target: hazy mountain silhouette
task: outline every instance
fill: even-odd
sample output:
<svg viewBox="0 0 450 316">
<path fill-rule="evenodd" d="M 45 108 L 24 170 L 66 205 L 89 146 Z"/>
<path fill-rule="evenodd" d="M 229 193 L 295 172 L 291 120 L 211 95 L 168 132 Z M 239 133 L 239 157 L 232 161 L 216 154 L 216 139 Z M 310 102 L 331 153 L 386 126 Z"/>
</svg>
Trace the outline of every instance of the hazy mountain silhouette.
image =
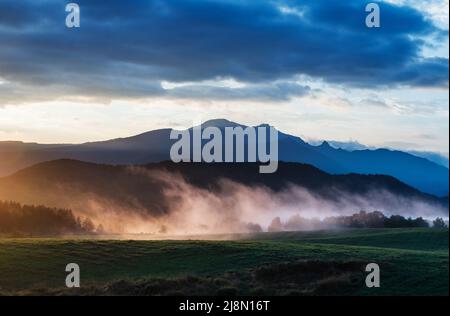
<svg viewBox="0 0 450 316">
<path fill-rule="evenodd" d="M 301 138 L 286 134 L 279 133 L 279 161 L 296 162 L 310 164 L 328 173 L 337 174 L 357 173 L 364 174 L 380 174 L 392 176 L 407 184 L 424 192 L 440 196 L 447 196 L 449 191 L 449 169 L 423 158 L 404 152 L 384 149 L 370 150 L 350 150 L 336 149 L 325 142 L 319 146 L 314 146 L 304 142 Z M 131 137 L 74 145 L 45 145 L 21 143 L 0 142 L 0 176 L 4 176 L 37 163 L 59 159 L 74 159 L 89 162 L 108 164 L 143 164 L 170 160 L 169 154 L 171 146 L 175 141 L 169 139 L 171 129 L 159 129 Z M 202 127 L 214 126 L 223 129 L 229 126 L 245 126 L 222 119 L 205 122 Z"/>
</svg>

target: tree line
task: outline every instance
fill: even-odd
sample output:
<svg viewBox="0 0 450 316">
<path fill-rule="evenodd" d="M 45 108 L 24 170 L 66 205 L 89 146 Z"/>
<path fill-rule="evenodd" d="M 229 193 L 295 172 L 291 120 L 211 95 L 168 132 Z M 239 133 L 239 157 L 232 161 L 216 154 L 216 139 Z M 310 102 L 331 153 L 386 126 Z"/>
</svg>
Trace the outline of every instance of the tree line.
<svg viewBox="0 0 450 316">
<path fill-rule="evenodd" d="M 382 212 L 378 211 L 369 212 L 362 211 L 349 216 L 340 216 L 328 217 L 322 220 L 316 218 L 316 219 L 305 218 L 298 215 L 294 215 L 285 222 L 282 222 L 279 216 L 273 219 L 268 229 L 270 231 L 289 231 L 304 230 L 321 229 L 344 228 L 415 228 L 420 227 L 447 228 L 448 226 L 442 218 L 437 218 L 431 223 L 421 217 L 415 218 L 406 218 L 400 215 L 393 215 L 389 217 L 385 216 Z"/>
<path fill-rule="evenodd" d="M 90 234 L 95 233 L 96 229 L 92 221 L 88 218 L 83 219 L 75 216 L 71 210 L 52 208 L 41 206 L 24 205 L 14 202 L 0 201 L 0 235 L 15 236 L 49 236 L 69 234 Z"/>
</svg>

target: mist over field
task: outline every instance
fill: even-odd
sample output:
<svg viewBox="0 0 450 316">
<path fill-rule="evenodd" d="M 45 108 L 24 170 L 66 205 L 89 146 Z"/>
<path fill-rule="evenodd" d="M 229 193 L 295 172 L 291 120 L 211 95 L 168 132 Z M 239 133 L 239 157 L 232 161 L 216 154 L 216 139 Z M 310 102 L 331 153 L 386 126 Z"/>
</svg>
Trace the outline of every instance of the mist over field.
<svg viewBox="0 0 450 316">
<path fill-rule="evenodd" d="M 132 195 L 122 197 L 122 201 L 115 201 L 104 196 L 90 192 L 84 192 L 73 187 L 62 189 L 69 192 L 64 203 L 77 214 L 90 218 L 97 225 L 102 225 L 105 232 L 111 233 L 169 235 L 221 234 L 236 233 L 244 233 L 266 231 L 274 218 L 280 217 L 283 222 L 287 222 L 294 217 L 313 218 L 322 219 L 332 216 L 351 215 L 361 210 L 372 211 L 377 210 L 387 215 L 402 215 L 406 217 L 423 217 L 431 220 L 438 216 L 446 216 L 446 210 L 443 206 L 425 202 L 419 199 L 400 197 L 386 191 L 374 190 L 362 195 L 345 193 L 337 189 L 328 192 L 333 198 L 327 199 L 298 185 L 291 184 L 278 192 L 262 185 L 249 186 L 227 179 L 219 179 L 214 190 L 202 188 L 189 183 L 179 174 L 164 172 L 150 172 L 144 168 L 131 167 L 127 170 L 133 174 L 144 175 L 149 182 L 162 184 L 162 197 L 168 208 L 163 214 L 156 214 Z M 307 230 L 315 227 L 302 227 Z"/>
</svg>

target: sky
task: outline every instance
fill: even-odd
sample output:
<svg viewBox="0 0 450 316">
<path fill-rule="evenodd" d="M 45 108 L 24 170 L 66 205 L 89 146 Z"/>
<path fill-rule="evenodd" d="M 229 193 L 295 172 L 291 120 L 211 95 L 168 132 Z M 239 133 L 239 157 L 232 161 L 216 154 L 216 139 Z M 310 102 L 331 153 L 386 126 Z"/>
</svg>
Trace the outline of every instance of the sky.
<svg viewBox="0 0 450 316">
<path fill-rule="evenodd" d="M 370 146 L 449 153 L 448 0 L 388 0 L 380 2 L 381 28 L 367 28 L 365 6 L 371 1 L 357 0 L 265 0 L 135 0 L 131 1 L 73 0 L 80 6 L 80 28 L 67 28 L 65 6 L 70 1 L 54 0 L 32 1 L 0 0 L 0 139 L 44 143 L 77 143 L 128 136 L 159 128 L 186 128 L 201 120 L 223 118 L 249 125 L 268 123 L 285 132 L 311 140 L 357 141 Z"/>
</svg>

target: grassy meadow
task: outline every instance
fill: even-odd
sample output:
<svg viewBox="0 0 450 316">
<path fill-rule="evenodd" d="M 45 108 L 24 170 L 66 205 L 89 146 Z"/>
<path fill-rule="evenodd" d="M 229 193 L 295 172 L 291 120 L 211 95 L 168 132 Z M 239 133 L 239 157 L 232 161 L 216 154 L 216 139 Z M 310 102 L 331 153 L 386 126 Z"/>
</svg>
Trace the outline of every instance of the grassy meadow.
<svg viewBox="0 0 450 316">
<path fill-rule="evenodd" d="M 7 295 L 208 295 L 448 295 L 449 275 L 449 234 L 447 229 L 357 229 L 353 230 L 305 232 L 266 233 L 252 235 L 242 235 L 233 240 L 208 241 L 202 240 L 121 240 L 70 238 L 13 239 L 9 238 L 0 239 L 0 294 Z M 73 262 L 79 264 L 81 271 L 81 289 L 65 289 L 66 265 Z M 381 271 L 381 287 L 369 289 L 365 285 L 365 266 L 372 262 L 379 264 Z"/>
</svg>

